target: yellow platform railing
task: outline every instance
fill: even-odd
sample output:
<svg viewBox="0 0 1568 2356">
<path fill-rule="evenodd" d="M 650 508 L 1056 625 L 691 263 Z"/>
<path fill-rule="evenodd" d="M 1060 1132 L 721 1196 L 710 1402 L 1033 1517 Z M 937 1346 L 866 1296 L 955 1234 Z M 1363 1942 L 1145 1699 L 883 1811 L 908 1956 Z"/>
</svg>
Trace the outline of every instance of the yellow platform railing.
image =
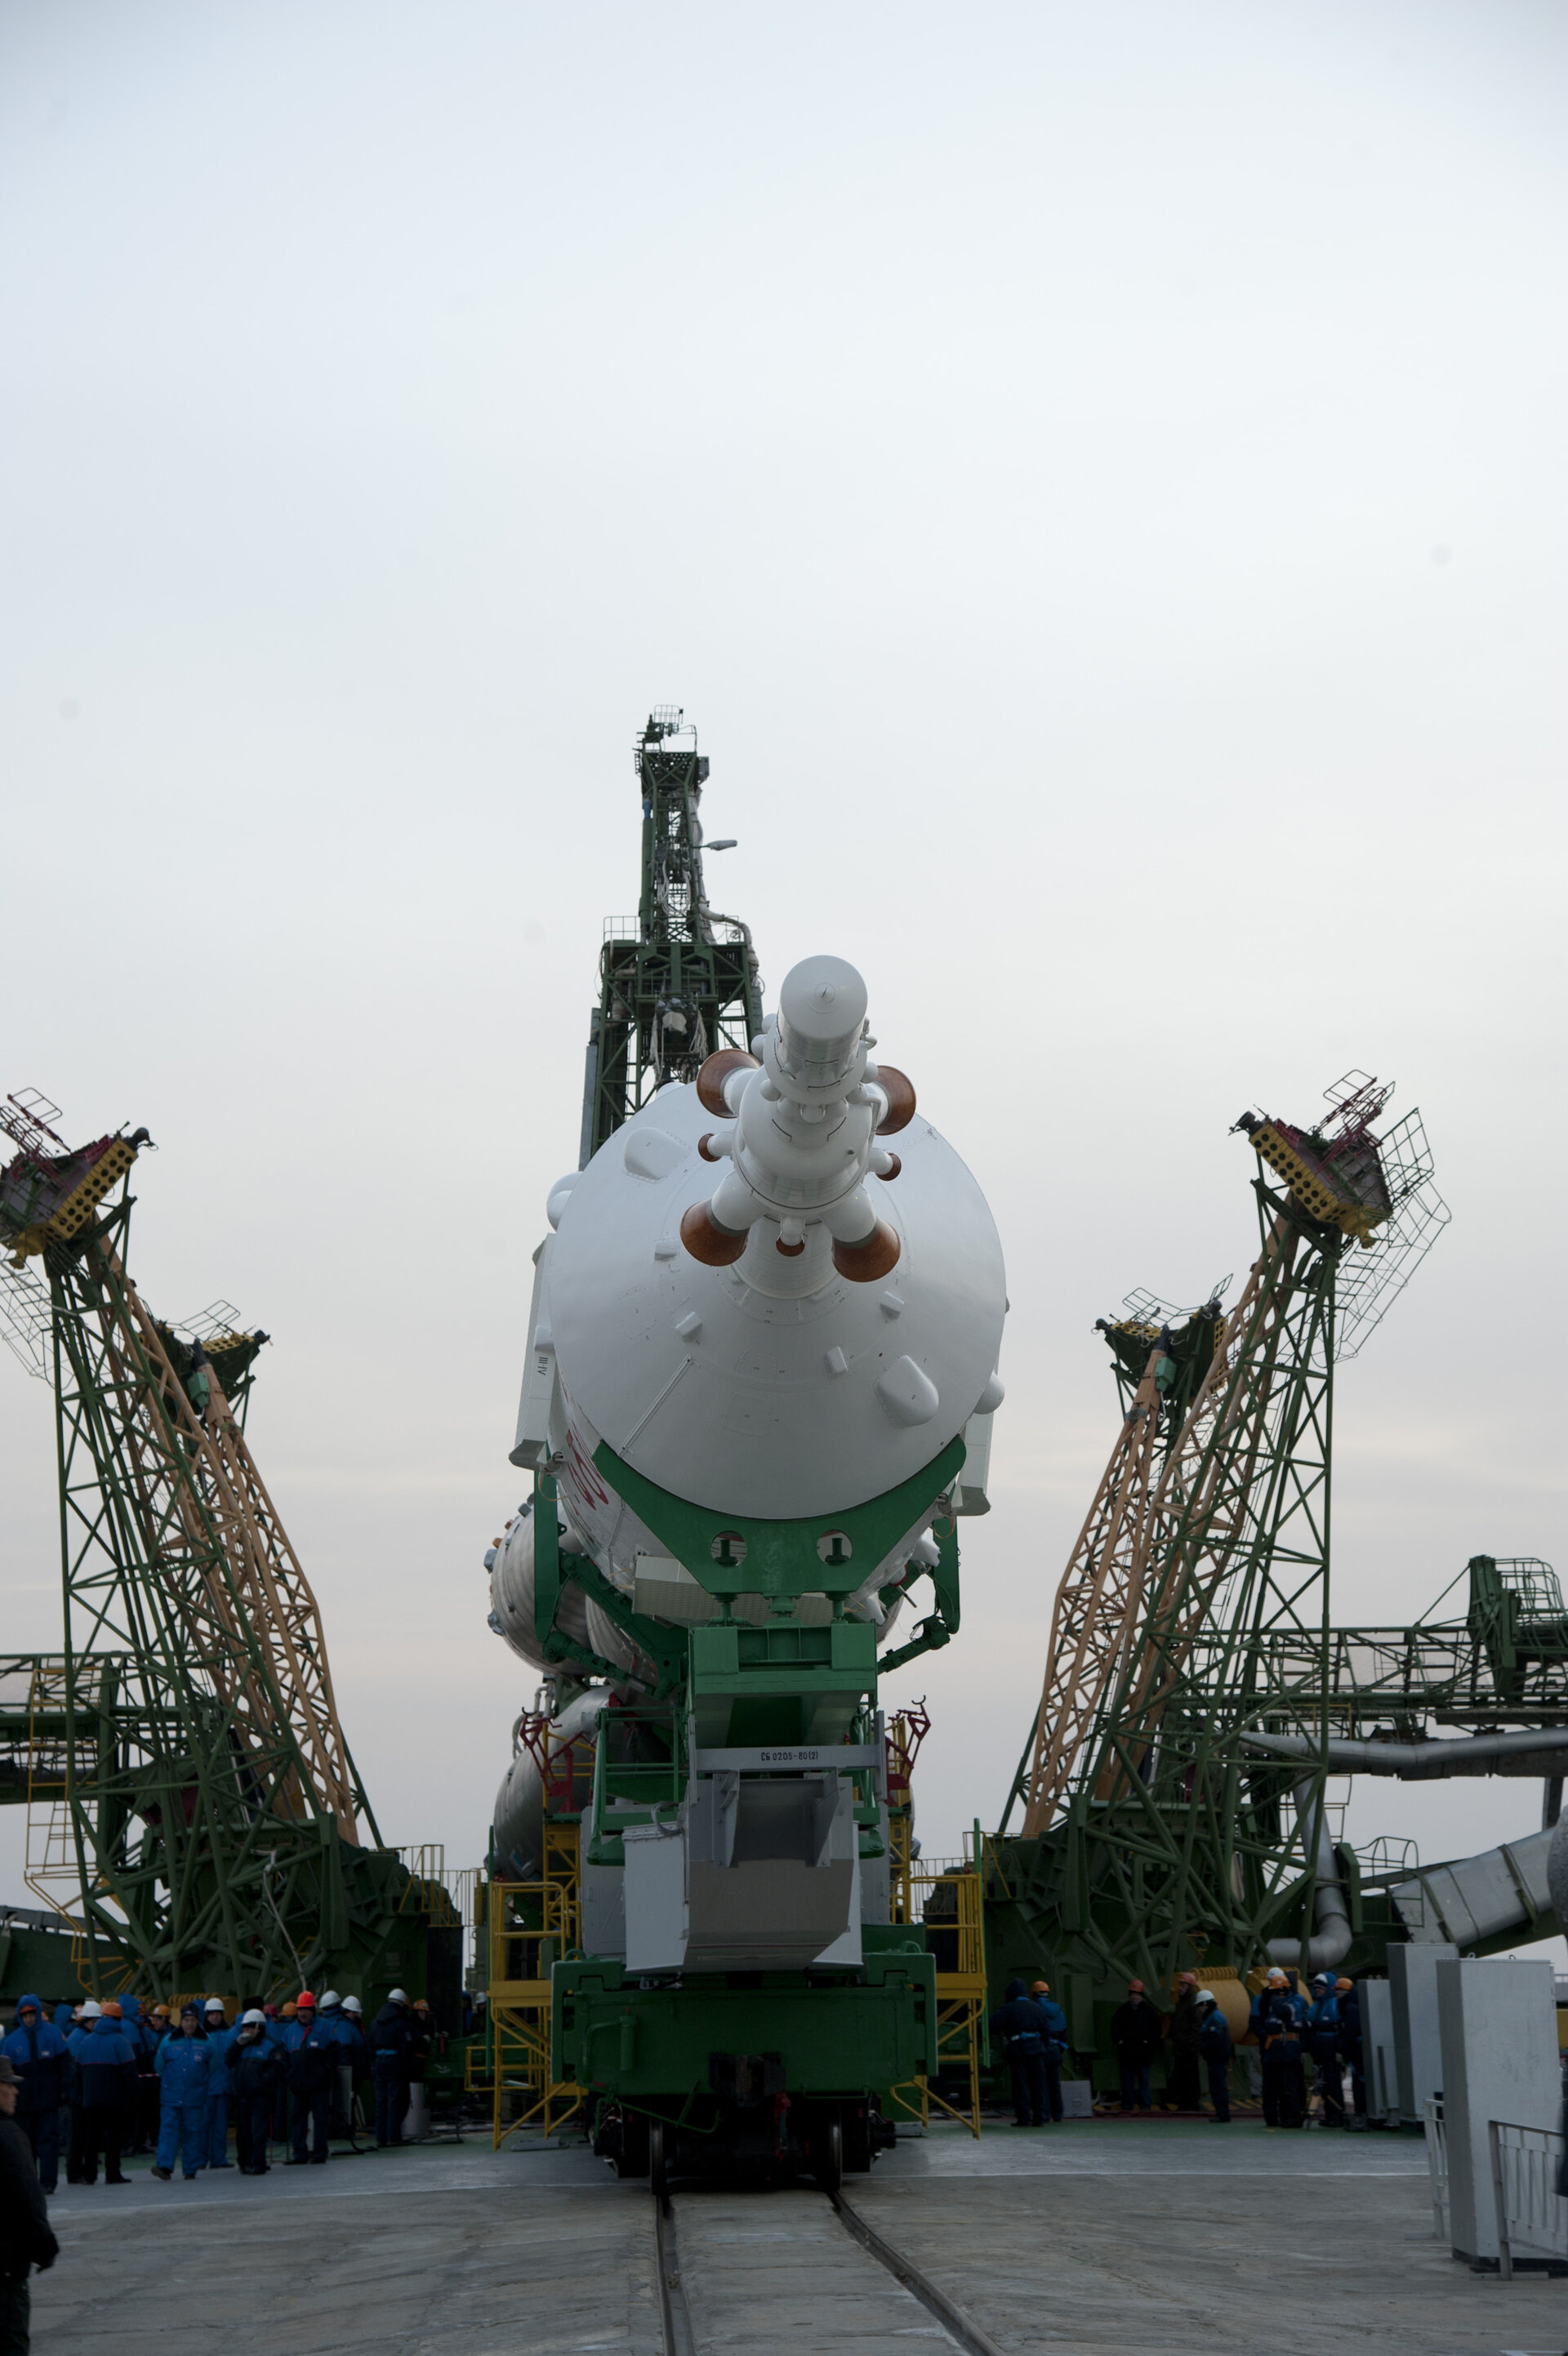
<svg viewBox="0 0 1568 2356">
<path fill-rule="evenodd" d="M 520 2126 L 542 2125 L 548 2134 L 562 2126 L 581 2104 L 581 2090 L 574 2083 L 555 2082 L 551 2064 L 551 1966 L 579 1942 L 577 1824 L 545 1819 L 545 1877 L 531 1881 L 493 1881 L 488 1886 L 489 1977 L 488 2000 L 492 2057 L 492 2135 L 496 2148 Z"/>
<path fill-rule="evenodd" d="M 967 2078 L 968 2102 L 961 2109 L 938 2094 L 922 2073 L 892 2094 L 907 2112 L 929 2126 L 932 2106 L 964 2124 L 977 2139 L 980 2136 L 979 2083 L 988 1998 L 984 1944 L 983 1877 L 975 1862 L 966 1859 L 929 1863 L 909 1858 L 894 1887 L 894 1920 L 953 1935 L 952 1967 L 936 1972 L 938 2068 L 942 2073 L 960 2072 Z"/>
</svg>

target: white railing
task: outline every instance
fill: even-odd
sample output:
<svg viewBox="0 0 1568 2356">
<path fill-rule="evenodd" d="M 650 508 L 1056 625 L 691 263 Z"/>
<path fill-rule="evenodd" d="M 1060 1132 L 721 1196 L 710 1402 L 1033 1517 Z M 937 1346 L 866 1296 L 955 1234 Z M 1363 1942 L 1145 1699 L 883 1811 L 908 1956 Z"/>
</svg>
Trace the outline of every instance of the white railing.
<svg viewBox="0 0 1568 2356">
<path fill-rule="evenodd" d="M 1434 2237 L 1444 2243 L 1449 2242 L 1448 2210 L 1448 2174 L 1445 2128 L 1441 2097 L 1428 2098 L 1423 2106 L 1424 2135 L 1434 2222 Z"/>
<path fill-rule="evenodd" d="M 1557 2132 L 1493 2121 L 1488 2126 L 1500 2274 L 1503 2279 L 1512 2279 L 1516 2256 L 1568 2264 L 1568 2200 L 1558 2190 L 1563 2158 L 1563 2136 Z"/>
</svg>

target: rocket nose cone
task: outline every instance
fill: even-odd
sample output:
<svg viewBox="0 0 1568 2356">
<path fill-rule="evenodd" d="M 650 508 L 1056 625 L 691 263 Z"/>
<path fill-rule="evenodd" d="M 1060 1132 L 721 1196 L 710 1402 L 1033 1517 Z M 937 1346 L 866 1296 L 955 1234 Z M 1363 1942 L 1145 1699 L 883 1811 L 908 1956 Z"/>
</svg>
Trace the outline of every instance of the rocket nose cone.
<svg viewBox="0 0 1568 2356">
<path fill-rule="evenodd" d="M 779 1012 L 792 1033 L 816 1046 L 858 1035 L 865 1018 L 868 1001 L 866 987 L 856 969 L 843 959 L 828 954 L 807 958 L 790 969 L 779 992 Z"/>
</svg>

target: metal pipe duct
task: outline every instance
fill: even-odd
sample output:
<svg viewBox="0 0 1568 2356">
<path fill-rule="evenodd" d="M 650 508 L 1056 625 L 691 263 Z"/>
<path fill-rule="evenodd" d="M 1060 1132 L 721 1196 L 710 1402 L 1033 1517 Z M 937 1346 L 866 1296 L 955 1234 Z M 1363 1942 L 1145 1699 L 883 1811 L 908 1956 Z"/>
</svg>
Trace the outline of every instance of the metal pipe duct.
<svg viewBox="0 0 1568 2356">
<path fill-rule="evenodd" d="M 1287 1937 L 1267 1943 L 1271 1963 L 1288 1968 L 1298 1968 L 1305 1944 L 1308 1975 L 1337 1968 L 1348 1952 L 1354 1935 L 1338 1863 L 1325 1815 L 1318 1825 L 1315 1911 L 1318 1933 L 1305 1942 Z M 1305 1779 L 1294 1786 L 1294 1795 L 1305 1844 L 1317 1809 L 1314 1782 Z"/>
<path fill-rule="evenodd" d="M 1247 1732 L 1240 1737 L 1245 1748 L 1284 1760 L 1321 1760 L 1331 1772 L 1381 1774 L 1407 1780 L 1433 1780 L 1460 1775 L 1503 1774 L 1541 1777 L 1563 1774 L 1568 1767 L 1568 1728 L 1559 1730 L 1526 1729 L 1460 1739 L 1412 1743 L 1330 1738 L 1326 1745 L 1305 1736 Z"/>
</svg>

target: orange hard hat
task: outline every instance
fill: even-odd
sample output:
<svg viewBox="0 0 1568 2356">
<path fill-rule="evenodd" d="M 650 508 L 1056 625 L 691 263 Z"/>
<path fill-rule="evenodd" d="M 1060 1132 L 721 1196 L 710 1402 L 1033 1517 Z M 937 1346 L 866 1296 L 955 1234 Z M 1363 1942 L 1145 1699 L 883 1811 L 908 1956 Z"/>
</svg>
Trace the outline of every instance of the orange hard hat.
<svg viewBox="0 0 1568 2356">
<path fill-rule="evenodd" d="M 295 2002 L 296 2010 L 315 2009 L 316 2000 L 310 1991 L 306 1990 L 301 1992 Z"/>
<path fill-rule="evenodd" d="M 1145 1992 L 1144 1985 L 1141 1979 L 1134 1978 L 1128 1982 L 1128 1994 L 1136 1993 L 1142 1994 Z"/>
<path fill-rule="evenodd" d="M 1032 1993 L 1050 1993 L 1050 1987 L 1048 1982 L 1043 1978 L 1036 1981 L 1032 1986 Z"/>
<path fill-rule="evenodd" d="M 1177 1986 L 1189 1984 L 1194 1986 L 1197 1985 L 1197 1975 L 1188 1969 L 1178 1976 Z"/>
<path fill-rule="evenodd" d="M 1339 1976 L 1336 1982 L 1336 1992 L 1351 1990 L 1354 1987 L 1353 1979 L 1344 1976 Z"/>
<path fill-rule="evenodd" d="M 111 1998 L 105 2001 L 102 2008 L 104 2015 L 116 2019 L 123 2019 L 123 2008 L 119 2000 Z"/>
</svg>

